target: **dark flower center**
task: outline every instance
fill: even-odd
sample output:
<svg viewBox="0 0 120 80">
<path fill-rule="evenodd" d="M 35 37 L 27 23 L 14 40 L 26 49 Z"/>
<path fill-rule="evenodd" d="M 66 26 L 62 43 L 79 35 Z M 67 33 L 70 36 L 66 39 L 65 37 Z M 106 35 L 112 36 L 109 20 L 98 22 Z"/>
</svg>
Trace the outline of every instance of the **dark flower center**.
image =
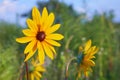
<svg viewBox="0 0 120 80">
<path fill-rule="evenodd" d="M 44 40 L 45 38 L 45 34 L 42 30 L 41 32 L 38 32 L 36 36 L 37 40 L 41 41 L 40 42 Z"/>
</svg>

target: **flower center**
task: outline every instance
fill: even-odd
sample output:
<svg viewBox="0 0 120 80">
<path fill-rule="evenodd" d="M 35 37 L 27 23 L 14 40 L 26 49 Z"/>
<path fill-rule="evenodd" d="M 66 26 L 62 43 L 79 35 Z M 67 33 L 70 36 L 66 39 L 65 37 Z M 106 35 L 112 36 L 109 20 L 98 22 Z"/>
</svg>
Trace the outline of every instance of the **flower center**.
<svg viewBox="0 0 120 80">
<path fill-rule="evenodd" d="M 41 32 L 38 32 L 36 36 L 37 40 L 41 41 L 40 42 L 44 40 L 45 38 L 45 34 L 42 30 Z"/>
</svg>

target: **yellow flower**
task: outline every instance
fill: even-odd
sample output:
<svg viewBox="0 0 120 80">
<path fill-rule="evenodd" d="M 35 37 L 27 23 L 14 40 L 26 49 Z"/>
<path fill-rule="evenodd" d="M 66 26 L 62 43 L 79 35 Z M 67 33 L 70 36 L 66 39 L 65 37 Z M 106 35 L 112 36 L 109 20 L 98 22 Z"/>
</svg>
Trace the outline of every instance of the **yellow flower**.
<svg viewBox="0 0 120 80">
<path fill-rule="evenodd" d="M 78 64 L 78 68 L 77 66 L 79 76 L 80 78 L 81 72 L 84 72 L 84 74 L 87 78 L 88 77 L 88 73 L 89 71 L 92 72 L 92 71 L 91 67 L 95 66 L 95 63 L 92 59 L 96 57 L 94 55 L 98 52 L 98 48 L 95 46 L 91 46 L 91 42 L 92 43 L 90 39 L 89 41 L 87 41 L 84 48 L 80 46 L 79 48 L 81 52 L 80 55 L 83 56 L 79 58 L 82 58 L 80 64 Z"/>
<path fill-rule="evenodd" d="M 30 72 L 28 73 L 29 75 L 29 79 L 31 80 L 40 80 L 41 76 L 42 77 L 41 73 L 45 72 L 45 68 L 39 63 L 38 59 L 34 60 L 33 58 L 31 62 L 32 65 L 30 67 Z M 35 79 L 35 78 L 36 78 L 37 79 Z"/>
<path fill-rule="evenodd" d="M 38 55 L 40 63 L 43 64 L 44 62 L 45 56 L 45 52 L 47 56 L 51 59 L 53 59 L 55 54 L 56 54 L 56 52 L 53 46 L 59 46 L 57 47 L 62 46 L 57 42 L 56 41 L 56 40 L 60 40 L 64 38 L 64 36 L 60 34 L 56 33 L 53 33 L 60 28 L 60 24 L 58 24 L 52 25 L 54 21 L 55 16 L 54 15 L 53 13 L 50 13 L 49 16 L 46 8 L 45 6 L 42 13 L 42 16 L 39 11 L 36 7 L 33 7 L 32 12 L 32 19 L 27 19 L 27 21 L 26 21 L 29 28 L 28 29 L 24 29 L 23 32 L 25 36 L 26 37 L 17 38 L 16 41 L 20 43 L 25 43 L 29 42 L 29 43 L 26 47 L 24 51 L 24 54 L 27 54 L 27 56 L 24 61 L 26 61 L 32 57 L 36 51 L 37 49 L 38 51 Z"/>
</svg>

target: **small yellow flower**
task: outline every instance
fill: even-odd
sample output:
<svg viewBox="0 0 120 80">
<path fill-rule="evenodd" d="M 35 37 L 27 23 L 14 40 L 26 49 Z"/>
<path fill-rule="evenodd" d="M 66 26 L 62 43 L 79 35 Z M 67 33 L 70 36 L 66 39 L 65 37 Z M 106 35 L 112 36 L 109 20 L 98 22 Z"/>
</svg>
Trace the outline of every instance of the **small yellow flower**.
<svg viewBox="0 0 120 80">
<path fill-rule="evenodd" d="M 55 16 L 53 15 L 55 14 L 51 13 L 48 16 L 48 12 L 45 6 L 42 13 L 42 16 L 39 11 L 36 7 L 33 7 L 32 12 L 32 19 L 27 19 L 27 24 L 29 28 L 28 29 L 24 29 L 23 32 L 25 36 L 26 37 L 17 38 L 16 41 L 20 43 L 25 43 L 29 42 L 29 43 L 26 47 L 24 51 L 24 54 L 27 54 L 27 56 L 24 61 L 26 61 L 32 57 L 36 51 L 37 49 L 38 51 L 38 55 L 40 63 L 43 64 L 44 62 L 45 56 L 45 52 L 47 56 L 51 59 L 53 59 L 55 54 L 56 54 L 56 52 L 53 46 L 59 46 L 57 47 L 62 46 L 57 42 L 56 41 L 56 40 L 60 40 L 64 38 L 64 36 L 60 34 L 56 33 L 53 33 L 60 28 L 60 24 L 58 24 L 52 25 L 54 21 Z"/>
<path fill-rule="evenodd" d="M 32 65 L 30 66 L 30 70 L 28 74 L 29 74 L 29 79 L 32 80 L 40 80 L 41 76 L 42 77 L 41 73 L 45 72 L 45 68 L 39 63 L 38 59 L 34 60 L 33 58 L 31 62 Z"/>
<path fill-rule="evenodd" d="M 80 63 L 77 67 L 79 76 L 80 78 L 81 72 L 84 72 L 84 74 L 87 78 L 88 77 L 88 73 L 89 71 L 92 72 L 92 71 L 91 67 L 95 66 L 95 63 L 92 59 L 96 57 L 94 55 L 98 52 L 98 48 L 95 46 L 91 46 L 92 43 L 90 39 L 89 41 L 87 41 L 84 48 L 80 46 L 79 48 L 81 52 L 82 53 L 80 53 L 82 57 L 81 56 L 82 59 Z"/>
</svg>

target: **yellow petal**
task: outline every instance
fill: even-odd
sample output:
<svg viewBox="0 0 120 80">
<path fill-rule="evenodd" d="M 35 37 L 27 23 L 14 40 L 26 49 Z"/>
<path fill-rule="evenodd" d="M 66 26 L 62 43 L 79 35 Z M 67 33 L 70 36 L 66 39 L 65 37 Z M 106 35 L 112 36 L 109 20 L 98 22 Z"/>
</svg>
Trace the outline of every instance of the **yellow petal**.
<svg viewBox="0 0 120 80">
<path fill-rule="evenodd" d="M 45 68 L 41 66 L 39 66 L 35 68 L 36 71 L 43 72 L 45 71 Z"/>
<path fill-rule="evenodd" d="M 91 47 L 87 52 L 86 50 L 87 55 L 85 55 L 89 58 L 94 55 L 94 54 L 98 52 L 98 48 L 95 46 Z"/>
<path fill-rule="evenodd" d="M 40 77 L 35 73 L 34 72 L 34 76 L 36 79 L 34 80 L 40 80 Z"/>
<path fill-rule="evenodd" d="M 47 39 L 45 39 L 46 42 L 54 46 L 56 46 L 60 47 L 61 45 L 61 44 L 53 40 Z"/>
<path fill-rule="evenodd" d="M 92 54 L 91 55 L 92 51 L 92 48 L 89 49 L 83 53 L 86 54 L 85 57 L 86 59 L 90 59 L 89 58 Z"/>
<path fill-rule="evenodd" d="M 42 42 L 42 44 L 46 53 L 46 54 L 49 58 L 53 60 L 53 57 L 54 59 L 53 53 L 46 43 L 47 42 Z"/>
<path fill-rule="evenodd" d="M 30 52 L 29 52 L 24 61 L 25 62 L 29 59 L 34 55 L 34 52 L 32 51 Z"/>
<path fill-rule="evenodd" d="M 84 52 L 88 55 L 92 53 L 91 52 L 93 51 L 93 48 L 91 47 L 86 51 Z"/>
<path fill-rule="evenodd" d="M 56 31 L 60 28 L 60 24 L 55 24 L 55 25 L 51 27 L 46 30 L 46 34 L 48 34 L 52 33 Z"/>
<path fill-rule="evenodd" d="M 88 73 L 89 72 L 85 71 L 84 72 L 85 77 L 88 77 Z"/>
<path fill-rule="evenodd" d="M 85 51 L 87 51 L 91 46 L 91 40 L 90 40 L 86 42 L 85 47 Z"/>
<path fill-rule="evenodd" d="M 33 37 L 23 37 L 19 38 L 16 38 L 16 41 L 20 43 L 26 43 L 31 41 L 35 38 Z"/>
<path fill-rule="evenodd" d="M 83 63 L 85 67 L 86 68 L 90 66 L 95 66 L 95 62 L 92 60 L 88 59 L 84 59 Z"/>
<path fill-rule="evenodd" d="M 55 18 L 53 13 L 50 13 L 50 14 L 47 18 L 45 22 L 44 29 L 45 30 L 50 27 L 53 23 Z"/>
<path fill-rule="evenodd" d="M 39 11 L 36 7 L 33 7 L 32 12 L 32 17 L 34 22 L 35 20 L 36 24 L 39 24 L 40 26 L 41 20 L 40 22 L 41 18 L 41 15 Z"/>
<path fill-rule="evenodd" d="M 96 46 L 93 46 L 90 48 L 92 53 L 93 51 L 94 53 L 94 51 L 96 48 Z"/>
<path fill-rule="evenodd" d="M 47 19 L 48 15 L 48 12 L 45 6 L 42 13 L 42 22 L 43 22 Z"/>
<path fill-rule="evenodd" d="M 48 46 L 54 53 L 55 55 L 56 53 L 56 52 L 53 46 L 52 45 L 48 45 Z"/>
<path fill-rule="evenodd" d="M 24 51 L 25 54 L 32 50 L 33 48 L 36 44 L 37 40 L 36 41 L 35 39 L 31 41 L 26 47 Z"/>
<path fill-rule="evenodd" d="M 44 52 L 43 47 L 39 41 L 38 42 L 37 46 L 38 48 L 38 56 L 40 63 L 40 64 L 44 64 L 45 56 Z"/>
<path fill-rule="evenodd" d="M 24 62 L 31 58 L 33 56 L 37 49 L 37 46 L 34 46 L 34 47 L 27 55 L 24 61 Z"/>
<path fill-rule="evenodd" d="M 83 57 L 87 58 L 85 59 L 92 59 L 96 57 L 94 56 L 93 55 L 91 51 L 90 53 L 89 53 Z"/>
<path fill-rule="evenodd" d="M 38 28 L 35 22 L 34 23 L 31 19 L 27 19 L 26 21 L 29 28 L 36 33 L 37 33 L 38 29 Z"/>
<path fill-rule="evenodd" d="M 36 80 L 40 80 L 40 78 L 38 77 L 36 77 Z"/>
<path fill-rule="evenodd" d="M 38 78 L 39 76 L 39 78 L 43 76 L 37 71 L 34 71 L 34 73 Z"/>
<path fill-rule="evenodd" d="M 88 63 L 90 66 L 95 66 L 95 62 L 93 60 L 89 60 Z"/>
<path fill-rule="evenodd" d="M 92 55 L 96 54 L 98 51 L 100 49 L 95 46 L 93 50 Z"/>
<path fill-rule="evenodd" d="M 23 35 L 30 36 L 35 36 L 36 34 L 29 29 L 25 29 L 21 31 L 25 34 Z"/>
<path fill-rule="evenodd" d="M 90 56 L 90 59 L 97 58 L 94 56 Z"/>
<path fill-rule="evenodd" d="M 51 34 L 46 36 L 47 39 L 60 40 L 64 38 L 64 36 L 60 34 Z"/>
<path fill-rule="evenodd" d="M 32 78 L 29 80 L 34 80 L 34 76 L 31 72 L 30 78 Z"/>
</svg>

